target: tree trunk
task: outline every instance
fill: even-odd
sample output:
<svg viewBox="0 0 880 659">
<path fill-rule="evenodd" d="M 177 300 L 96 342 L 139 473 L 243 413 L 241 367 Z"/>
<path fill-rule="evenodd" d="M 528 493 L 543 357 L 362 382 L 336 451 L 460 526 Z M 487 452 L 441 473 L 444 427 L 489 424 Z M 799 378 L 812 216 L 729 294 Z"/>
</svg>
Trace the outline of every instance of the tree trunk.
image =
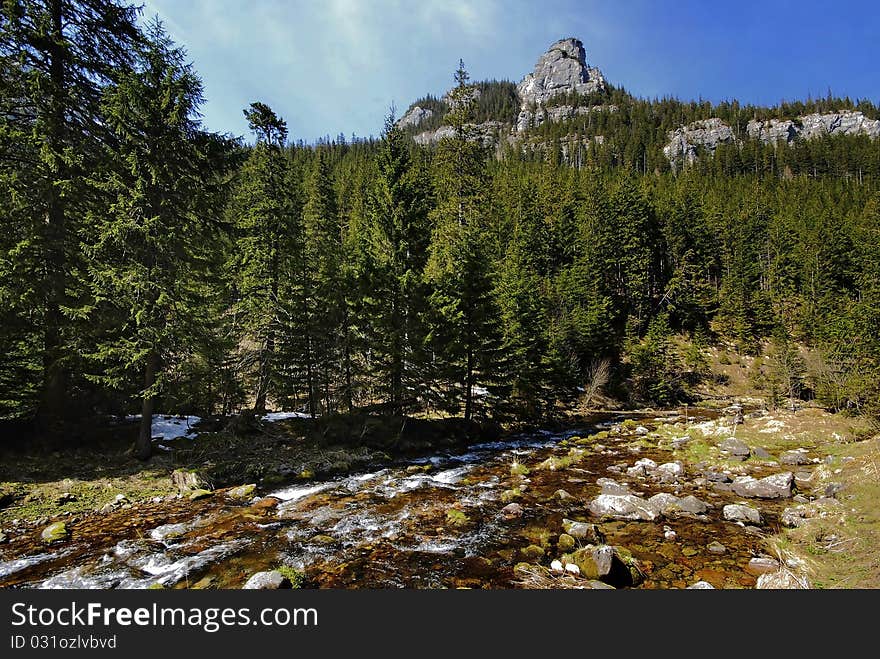
<svg viewBox="0 0 880 659">
<path fill-rule="evenodd" d="M 155 397 L 152 393 L 145 393 L 142 399 L 141 420 L 139 434 L 136 446 L 137 457 L 141 460 L 148 460 L 152 454 L 152 419 L 155 402 Z M 152 351 L 147 358 L 144 373 L 144 391 L 148 392 L 155 384 L 158 367 L 158 356 Z"/>
<path fill-rule="evenodd" d="M 464 417 L 466 421 L 470 421 L 473 413 L 473 367 L 474 357 L 472 348 L 468 348 L 467 357 L 467 365 L 466 380 L 465 384 L 466 388 L 465 395 L 465 410 Z"/>
</svg>

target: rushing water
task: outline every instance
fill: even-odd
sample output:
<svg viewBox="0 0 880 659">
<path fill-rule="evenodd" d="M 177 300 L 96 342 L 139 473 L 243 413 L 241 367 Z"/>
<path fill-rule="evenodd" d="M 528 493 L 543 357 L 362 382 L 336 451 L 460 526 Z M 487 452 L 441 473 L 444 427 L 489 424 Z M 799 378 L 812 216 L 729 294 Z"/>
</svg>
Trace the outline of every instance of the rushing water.
<svg viewBox="0 0 880 659">
<path fill-rule="evenodd" d="M 516 587 L 515 565 L 524 559 L 523 549 L 531 544 L 546 548 L 544 557 L 527 559 L 545 565 L 558 556 L 555 545 L 564 517 L 587 520 L 588 501 L 598 493 L 597 478 L 610 475 L 608 465 L 630 463 L 643 456 L 668 461 L 671 454 L 632 448 L 631 437 L 611 441 L 574 466 L 558 470 L 534 469 L 545 458 L 565 455 L 570 447 L 558 446 L 561 440 L 597 430 L 595 426 L 557 434 L 541 432 L 507 441 L 472 446 L 467 453 L 436 455 L 323 482 L 296 483 L 248 503 L 235 503 L 219 493 L 207 500 L 140 504 L 127 511 L 89 516 L 74 525 L 72 541 L 49 551 L 35 540 L 29 550 L 15 558 L 0 558 L 0 586 L 55 588 L 144 588 L 149 586 L 239 588 L 252 573 L 288 564 L 305 572 L 308 586 L 389 588 Z M 707 520 L 680 519 L 655 522 L 605 522 L 601 526 L 608 543 L 626 547 L 640 562 L 647 578 L 642 587 L 682 587 L 703 578 L 720 587 L 751 587 L 755 579 L 742 568 L 761 548 L 760 538 L 720 519 L 720 506 L 727 501 L 714 492 L 639 481 L 633 486 L 646 496 L 663 491 L 697 495 L 714 505 Z M 513 489 L 518 489 L 525 515 L 511 521 L 500 513 Z M 706 544 L 719 538 L 729 550 L 723 557 L 705 552 Z M 527 478 L 510 474 L 515 462 L 532 468 Z M 664 525 L 677 533 L 674 543 L 664 539 Z M 557 491 L 564 490 L 572 497 L 561 500 Z"/>
</svg>

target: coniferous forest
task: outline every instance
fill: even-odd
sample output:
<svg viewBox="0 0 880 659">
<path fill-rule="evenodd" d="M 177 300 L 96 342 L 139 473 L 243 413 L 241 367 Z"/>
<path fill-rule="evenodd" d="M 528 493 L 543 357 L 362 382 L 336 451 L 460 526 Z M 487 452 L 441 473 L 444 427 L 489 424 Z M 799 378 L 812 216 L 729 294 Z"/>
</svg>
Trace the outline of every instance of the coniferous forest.
<svg viewBox="0 0 880 659">
<path fill-rule="evenodd" d="M 209 92 L 186 51 L 163 24 L 126 0 L 0 0 L 0 591 L 36 588 L 145 589 L 411 588 L 416 589 L 728 589 L 879 588 L 880 478 L 880 110 L 874 102 L 832 95 L 773 105 L 638 97 L 587 64 L 584 43 L 572 36 L 553 43 L 521 81 L 473 81 L 458 53 L 449 53 L 448 90 L 418 99 L 402 113 L 392 106 L 371 138 L 341 135 L 306 141 L 309 108 L 282 106 L 284 96 L 232 93 L 242 136 L 208 127 Z M 414 605 L 402 612 L 360 605 L 368 630 L 394 625 L 436 636 L 437 617 Z M 265 3 L 257 10 L 226 2 L 251 20 L 248 38 L 262 38 L 268 16 L 303 19 L 304 3 Z M 493 607 L 455 618 L 504 631 L 521 612 Z M 317 15 L 358 19 L 350 3 L 315 3 Z M 555 607 L 556 628 L 577 628 L 563 616 L 582 607 Z M 327 43 L 357 41 L 333 22 Z M 282 48 L 309 50 L 292 33 Z M 214 49 L 212 26 L 196 26 Z"/>
<path fill-rule="evenodd" d="M 110 415 L 143 414 L 138 453 L 150 457 L 150 418 L 154 412 L 226 416 L 245 410 L 297 410 L 317 417 L 356 411 L 510 421 L 547 419 L 578 401 L 601 371 L 608 395 L 630 404 L 663 406 L 689 401 L 693 383 L 708 376 L 701 350 L 723 342 L 748 355 L 807 346 L 820 358 L 821 368 L 790 374 L 772 386 L 786 392 L 792 377 L 827 408 L 875 416 L 880 408 L 880 142 L 863 137 L 831 137 L 791 145 L 726 145 L 677 172 L 661 152 L 667 130 L 695 119 L 718 115 L 734 123 L 813 110 L 855 108 L 874 118 L 879 113 L 871 103 L 832 98 L 775 108 L 638 99 L 619 88 L 565 102 L 615 105 L 617 110 L 538 127 L 533 134 L 546 148 L 509 144 L 494 149 L 472 138 L 473 123 L 516 113 L 511 83 L 480 83 L 483 93 L 476 101 L 463 63 L 452 82 L 441 121 L 454 130 L 436 145 L 420 147 L 390 114 L 379 138 L 329 138 L 306 145 L 284 119 L 282 110 L 256 100 L 243 109 L 252 134 L 239 137 L 208 132 L 199 121 L 204 92 L 197 72 L 157 19 L 142 24 L 135 8 L 115 0 L 3 0 L 0 23 L 0 418 L 43 434 L 68 437 L 89 420 Z M 570 157 L 574 143 L 591 130 L 606 137 Z"/>
</svg>

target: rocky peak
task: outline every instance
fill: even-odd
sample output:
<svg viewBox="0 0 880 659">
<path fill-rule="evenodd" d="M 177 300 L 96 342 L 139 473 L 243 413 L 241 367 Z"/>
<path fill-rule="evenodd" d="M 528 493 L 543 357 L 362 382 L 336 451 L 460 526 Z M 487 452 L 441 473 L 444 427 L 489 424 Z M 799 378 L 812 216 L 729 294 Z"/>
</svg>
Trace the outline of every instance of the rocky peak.
<svg viewBox="0 0 880 659">
<path fill-rule="evenodd" d="M 533 104 L 541 105 L 556 95 L 572 93 L 588 94 L 605 89 L 605 79 L 598 69 L 589 67 L 586 62 L 586 53 L 582 42 L 577 39 L 569 38 L 555 42 L 538 60 L 532 73 L 527 74 L 517 88 L 523 107 Z"/>
<path fill-rule="evenodd" d="M 546 116 L 541 109 L 546 102 L 555 96 L 573 93 L 586 95 L 605 89 L 605 80 L 598 68 L 588 67 L 586 60 L 586 53 L 582 42 L 578 39 L 568 38 L 556 42 L 538 60 L 532 72 L 526 75 L 516 88 L 522 105 L 515 129 L 520 132 L 542 121 Z M 560 115 L 574 115 L 573 108 L 569 108 Z"/>
<path fill-rule="evenodd" d="M 400 119 L 398 120 L 397 125 L 401 128 L 405 128 L 418 126 L 423 122 L 431 118 L 434 114 L 433 110 L 415 105 Z"/>
</svg>

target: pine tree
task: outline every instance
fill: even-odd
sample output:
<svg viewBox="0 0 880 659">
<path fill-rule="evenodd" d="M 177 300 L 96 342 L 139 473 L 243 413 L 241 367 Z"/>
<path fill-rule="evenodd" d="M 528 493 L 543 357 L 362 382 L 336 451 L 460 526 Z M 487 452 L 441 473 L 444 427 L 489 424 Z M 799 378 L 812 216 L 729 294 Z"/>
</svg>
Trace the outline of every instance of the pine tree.
<svg viewBox="0 0 880 659">
<path fill-rule="evenodd" d="M 481 145 L 474 140 L 471 122 L 474 92 L 461 62 L 455 76 L 457 86 L 450 94 L 451 111 L 446 119 L 453 129 L 453 137 L 440 140 L 435 157 L 435 188 L 438 202 L 432 216 L 435 225 L 426 270 L 427 281 L 432 288 L 430 299 L 433 317 L 428 339 L 433 351 L 434 366 L 439 379 L 448 385 L 445 404 L 450 410 L 457 407 L 459 386 L 464 392 L 464 418 L 469 421 L 474 415 L 474 390 L 478 373 L 488 374 L 492 352 L 497 345 L 497 317 L 492 293 L 494 273 L 487 251 L 484 221 L 487 189 L 485 153 Z"/>
<path fill-rule="evenodd" d="M 496 372 L 501 370 L 511 386 L 511 398 L 521 413 L 539 419 L 545 411 L 549 371 L 548 366 L 548 345 L 547 282 L 541 271 L 544 234 L 540 220 L 530 199 L 523 202 L 500 268 L 497 295 L 503 338 L 499 359 L 496 363 Z"/>
<path fill-rule="evenodd" d="M 288 186 L 288 170 L 284 147 L 287 137 L 287 123 L 263 103 L 256 102 L 243 112 L 257 138 L 257 142 L 240 174 L 231 209 L 238 228 L 238 243 L 235 257 L 238 283 L 239 307 L 244 314 L 247 343 L 256 347 L 248 361 L 255 364 L 254 411 L 265 412 L 268 395 L 273 384 L 277 385 L 278 353 L 278 334 L 282 316 L 282 290 L 285 269 L 285 259 L 298 257 L 292 240 L 297 228 L 295 189 Z"/>
<path fill-rule="evenodd" d="M 81 266 L 76 238 L 81 220 L 95 201 L 92 193 L 82 185 L 86 174 L 97 167 L 96 156 L 104 155 L 99 144 L 107 132 L 100 115 L 101 88 L 129 66 L 132 52 L 141 39 L 136 23 L 137 9 L 114 0 L 6 0 L 0 7 L 0 54 L 4 71 L 17 68 L 3 121 L 31 134 L 27 158 L 16 166 L 25 165 L 30 175 L 17 177 L 13 185 L 16 198 L 25 200 L 30 212 L 20 214 L 16 242 L 11 248 L 18 272 L 27 273 L 28 283 L 14 295 L 29 301 L 38 315 L 28 326 L 40 328 L 37 346 L 41 377 L 38 412 L 41 427 L 54 432 L 73 408 L 69 403 L 72 369 L 75 363 L 73 344 L 78 341 L 74 318 L 85 290 L 78 276 Z M 12 340 L 19 343 L 25 336 L 19 332 Z"/>
<path fill-rule="evenodd" d="M 369 252 L 371 263 L 369 285 L 365 292 L 370 320 L 370 348 L 376 362 L 375 374 L 383 383 L 382 388 L 391 414 L 398 414 L 415 402 L 407 399 L 415 394 L 423 376 L 425 326 L 423 322 L 426 300 L 423 279 L 430 233 L 427 221 L 429 194 L 425 173 L 411 159 L 408 141 L 402 130 L 395 125 L 393 113 L 386 119 L 385 130 L 377 159 L 378 171 L 369 200 L 370 235 Z"/>
<path fill-rule="evenodd" d="M 141 424 L 136 453 L 142 460 L 151 457 L 151 423 L 156 398 L 163 388 L 166 372 L 196 346 L 205 329 L 199 319 L 204 316 L 206 288 L 203 284 L 215 221 L 215 173 L 219 168 L 215 156 L 221 139 L 203 132 L 198 119 L 202 95 L 201 83 L 185 60 L 185 53 L 173 45 L 157 20 L 148 26 L 148 42 L 139 52 L 135 70 L 121 75 L 118 82 L 107 90 L 103 104 L 105 120 L 114 137 L 106 158 L 115 165 L 93 181 L 110 202 L 106 213 L 92 213 L 86 247 L 95 318 L 117 318 L 120 325 L 101 338 L 91 357 L 99 362 L 101 369 L 93 379 L 115 386 L 134 372 L 140 382 Z"/>
<path fill-rule="evenodd" d="M 327 157 L 323 149 L 317 149 L 305 189 L 305 204 L 303 209 L 302 256 L 299 273 L 299 305 L 303 327 L 302 337 L 304 341 L 302 352 L 306 365 L 306 380 L 310 413 L 314 416 L 321 409 L 327 412 L 335 410 L 335 393 L 343 359 L 343 344 L 340 333 L 345 311 L 345 297 L 342 288 L 342 237 L 337 204 Z"/>
</svg>

